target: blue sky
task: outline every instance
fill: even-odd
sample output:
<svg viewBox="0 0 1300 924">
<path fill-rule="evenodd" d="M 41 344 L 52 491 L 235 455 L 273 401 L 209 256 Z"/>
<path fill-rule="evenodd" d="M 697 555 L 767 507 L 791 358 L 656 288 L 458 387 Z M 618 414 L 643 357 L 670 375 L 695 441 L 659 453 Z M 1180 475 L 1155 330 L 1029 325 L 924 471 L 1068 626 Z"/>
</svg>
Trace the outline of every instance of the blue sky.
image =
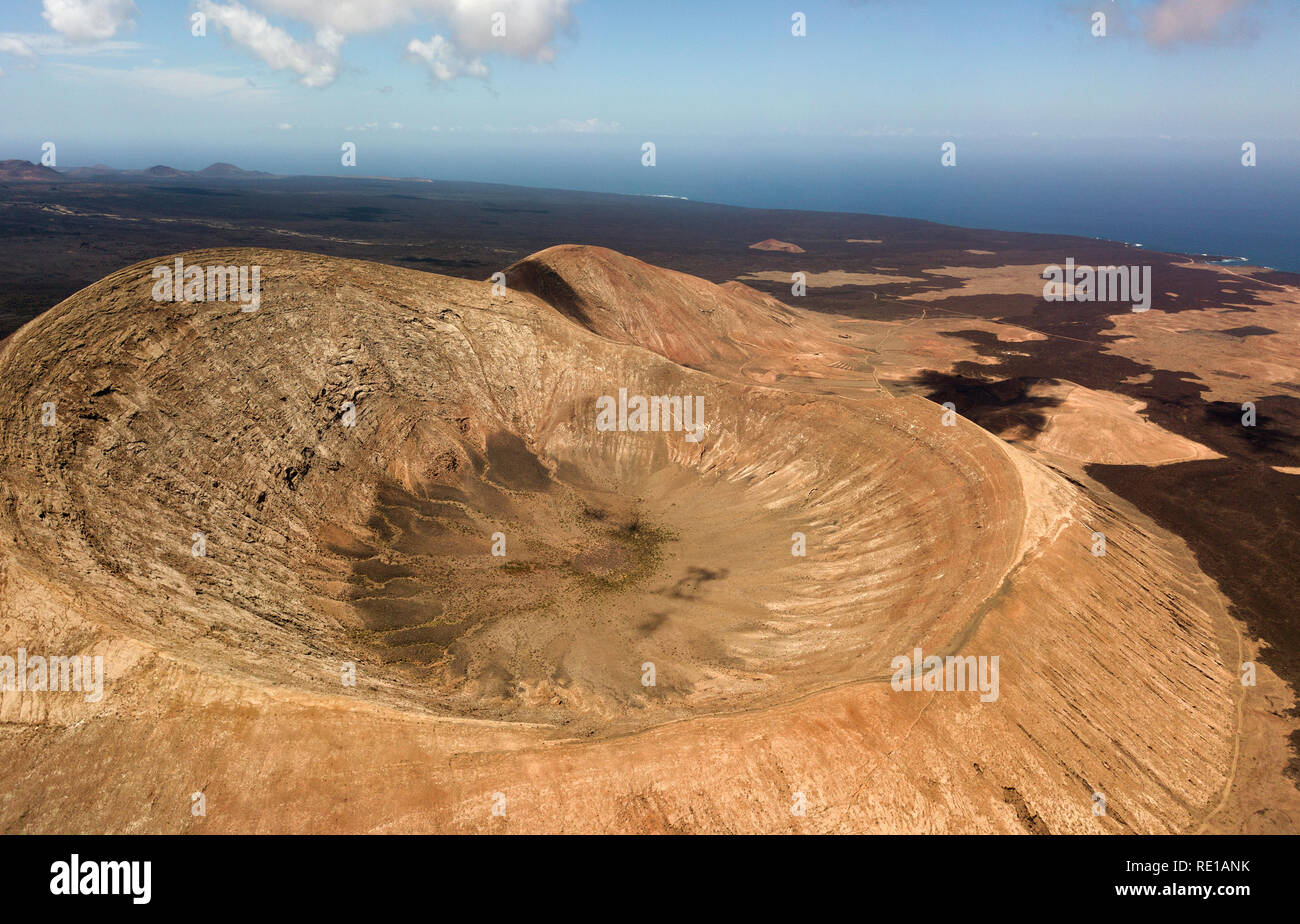
<svg viewBox="0 0 1300 924">
<path fill-rule="evenodd" d="M 277 172 L 340 173 L 339 144 L 358 143 L 358 173 L 531 182 L 553 173 L 561 185 L 609 186 L 599 177 L 613 160 L 638 168 L 641 142 L 653 139 L 664 167 L 735 157 L 753 162 L 832 164 L 843 158 L 935 158 L 940 140 L 958 139 L 964 158 L 993 162 L 1054 150 L 1087 159 L 1095 150 L 1157 159 L 1181 151 L 1232 151 L 1245 139 L 1260 143 L 1265 156 L 1300 162 L 1300 75 L 1294 41 L 1300 30 L 1300 5 L 1290 0 L 860 0 L 856 2 L 659 2 L 540 0 L 270 0 L 170 2 L 155 0 L 6 0 L 0 20 L 0 156 L 37 160 L 42 141 L 56 141 L 60 167 L 102 162 L 132 168 L 161 162 L 192 169 L 219 159 Z M 1091 35 L 1093 10 L 1108 14 L 1106 38 Z M 191 13 L 207 15 L 207 36 L 191 36 Z M 791 14 L 806 14 L 807 36 L 791 36 Z M 490 17 L 504 10 L 506 37 L 490 35 Z"/>
</svg>

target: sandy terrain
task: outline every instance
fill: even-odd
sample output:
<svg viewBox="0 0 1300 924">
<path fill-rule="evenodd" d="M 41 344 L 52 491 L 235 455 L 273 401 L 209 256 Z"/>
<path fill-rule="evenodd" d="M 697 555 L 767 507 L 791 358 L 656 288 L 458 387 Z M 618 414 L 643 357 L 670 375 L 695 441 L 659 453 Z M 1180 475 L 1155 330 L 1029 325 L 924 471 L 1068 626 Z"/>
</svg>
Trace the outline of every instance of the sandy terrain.
<svg viewBox="0 0 1300 924">
<path fill-rule="evenodd" d="M 853 272 L 841 270 L 832 270 L 823 272 L 805 272 L 806 282 L 809 287 L 873 286 L 894 283 L 903 284 L 923 281 L 919 279 L 880 273 Z M 736 277 L 741 281 L 750 280 L 762 280 L 774 282 L 790 282 L 790 273 L 781 271 L 756 271 Z"/>
<path fill-rule="evenodd" d="M 1035 264 L 1031 265 L 1010 265 L 993 267 L 947 266 L 927 271 L 928 276 L 941 277 L 936 280 L 950 286 L 932 291 L 909 294 L 900 297 L 914 301 L 932 301 L 967 295 L 1042 295 L 1045 282 L 1041 275 L 1045 265 Z M 1073 286 L 1066 285 L 1065 289 L 1067 296 Z M 949 277 L 961 284 L 953 286 Z"/>
<path fill-rule="evenodd" d="M 993 428 L 1000 436 L 1054 455 L 1085 463 L 1158 465 L 1194 460 L 1224 458 L 1221 454 L 1162 428 L 1141 415 L 1145 403 L 1111 392 L 1097 391 L 1068 382 L 1049 380 L 1031 385 L 1026 391 L 1027 397 L 1050 407 L 1045 425 L 1039 429 L 1015 422 L 1016 411 L 1009 411 L 1007 427 L 998 427 L 995 420 L 986 419 L 984 426 Z"/>
<path fill-rule="evenodd" d="M 1220 304 L 1200 309 L 1169 311 L 1154 309 L 1143 314 L 1122 313 L 1113 317 L 1114 339 L 1106 349 L 1122 356 L 1161 368 L 1188 370 L 1206 387 L 1206 399 L 1237 403 L 1257 400 L 1265 395 L 1283 392 L 1300 397 L 1300 356 L 1295 348 L 1300 339 L 1300 287 L 1269 284 L 1260 292 L 1259 282 L 1249 298 L 1232 299 L 1233 289 Z M 1230 276 L 1243 272 L 1189 263 L 1186 267 L 1201 270 L 1217 269 Z"/>
</svg>

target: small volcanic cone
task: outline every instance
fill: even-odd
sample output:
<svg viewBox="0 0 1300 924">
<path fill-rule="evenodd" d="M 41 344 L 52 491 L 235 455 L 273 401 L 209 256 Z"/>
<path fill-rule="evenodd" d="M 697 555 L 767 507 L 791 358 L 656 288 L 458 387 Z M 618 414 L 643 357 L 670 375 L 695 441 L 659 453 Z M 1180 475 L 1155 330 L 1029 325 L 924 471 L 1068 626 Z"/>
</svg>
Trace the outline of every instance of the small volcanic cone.
<svg viewBox="0 0 1300 924">
<path fill-rule="evenodd" d="M 8 181 L 29 182 L 50 181 L 59 182 L 67 179 L 64 175 L 47 166 L 20 159 L 0 160 L 0 182 Z"/>
<path fill-rule="evenodd" d="M 791 243 L 770 238 L 765 240 L 749 245 L 749 249 L 794 253 L 805 253 L 804 249 L 792 243 Z"/>
</svg>

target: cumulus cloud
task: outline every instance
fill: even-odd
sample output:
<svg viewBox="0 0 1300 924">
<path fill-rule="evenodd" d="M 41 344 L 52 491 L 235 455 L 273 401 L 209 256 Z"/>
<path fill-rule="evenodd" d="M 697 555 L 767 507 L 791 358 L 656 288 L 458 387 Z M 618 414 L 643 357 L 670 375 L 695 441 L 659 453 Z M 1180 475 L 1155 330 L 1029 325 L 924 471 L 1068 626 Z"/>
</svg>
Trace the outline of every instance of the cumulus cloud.
<svg viewBox="0 0 1300 924">
<path fill-rule="evenodd" d="M 445 7 L 453 38 L 457 45 L 470 54 L 497 52 L 523 59 L 550 61 L 555 57 L 553 42 L 558 32 L 572 24 L 572 0 L 442 0 L 430 0 L 431 7 Z M 498 13 L 503 14 L 504 35 L 493 35 L 493 16 Z"/>
<path fill-rule="evenodd" d="M 275 70 L 290 70 L 299 76 L 303 84 L 310 87 L 318 87 L 330 84 L 336 79 L 339 67 L 339 54 L 345 35 L 329 27 L 319 28 L 312 42 L 299 42 L 283 29 L 273 25 L 263 16 L 235 2 L 223 5 L 206 0 L 200 0 L 198 6 L 211 22 L 225 29 L 233 41 L 247 48 Z"/>
<path fill-rule="evenodd" d="M 75 41 L 91 41 L 111 38 L 119 29 L 132 25 L 132 17 L 136 11 L 133 0 L 43 0 L 43 17 L 54 30 Z"/>
<path fill-rule="evenodd" d="M 1247 25 L 1239 15 L 1253 4 L 1253 0 L 1161 0 L 1145 17 L 1145 33 L 1148 41 L 1161 46 L 1191 42 L 1208 42 L 1241 37 Z"/>
<path fill-rule="evenodd" d="M 36 55 L 30 45 L 19 36 L 10 34 L 0 34 L 0 53 L 16 56 L 24 67 L 35 67 Z M 7 76 L 7 72 L 0 68 L 0 77 Z"/>
<path fill-rule="evenodd" d="M 484 79 L 490 74 L 485 58 L 497 54 L 547 63 L 555 58 L 554 42 L 558 34 L 571 26 L 574 0 L 248 0 L 258 11 L 245 8 L 236 0 L 226 3 L 201 0 L 198 7 L 229 30 L 233 39 L 251 50 L 273 67 L 295 71 L 309 86 L 323 86 L 336 79 L 338 68 L 338 51 L 346 37 L 406 26 L 433 26 L 426 41 L 415 35 L 404 45 L 405 58 L 426 67 L 433 82 L 444 82 L 466 77 Z M 268 20 L 267 16 L 314 28 L 316 36 L 314 43 L 296 42 L 286 31 Z M 219 20 L 211 10 L 222 11 Z"/>
<path fill-rule="evenodd" d="M 0 53 L 12 54 L 30 60 L 35 60 L 35 53 L 28 43 L 20 37 L 13 35 L 0 35 Z"/>
<path fill-rule="evenodd" d="M 406 47 L 406 56 L 427 66 L 434 81 L 446 82 L 465 76 L 484 78 L 488 77 L 488 69 L 480 58 L 464 58 L 453 44 L 442 36 L 434 34 L 427 43 L 413 38 Z"/>
<path fill-rule="evenodd" d="M 260 9 L 320 28 L 328 28 L 347 35 L 383 31 L 394 26 L 435 22 L 446 24 L 449 34 L 446 38 L 469 56 L 497 51 L 518 57 L 550 59 L 554 53 L 551 44 L 558 31 L 570 25 L 574 0 L 256 0 Z M 496 13 L 504 14 L 504 35 L 493 35 L 493 18 Z"/>
</svg>

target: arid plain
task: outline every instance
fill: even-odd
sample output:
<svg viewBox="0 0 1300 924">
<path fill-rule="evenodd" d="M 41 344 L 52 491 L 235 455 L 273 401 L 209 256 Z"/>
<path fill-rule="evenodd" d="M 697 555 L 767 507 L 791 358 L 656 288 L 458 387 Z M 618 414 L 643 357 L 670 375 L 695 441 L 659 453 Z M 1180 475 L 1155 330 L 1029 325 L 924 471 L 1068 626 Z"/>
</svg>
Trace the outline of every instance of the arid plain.
<svg viewBox="0 0 1300 924">
<path fill-rule="evenodd" d="M 1300 519 L 1300 277 L 1086 239 L 972 230 L 862 215 L 759 211 L 655 199 L 410 181 L 186 178 L 58 181 L 14 178 L 0 189 L 0 229 L 6 237 L 0 431 L 0 648 L 103 655 L 108 680 L 101 702 L 56 693 L 0 692 L 0 831 L 69 832 L 1296 832 L 1300 817 L 1296 751 L 1300 643 L 1293 614 Z M 1070 257 L 1079 263 L 1152 266 L 1152 307 L 1043 300 L 1041 271 Z M 260 265 L 261 304 L 155 301 L 151 270 L 180 256 L 189 265 Z M 894 690 L 890 659 L 914 652 L 1000 658 L 998 694 Z M 703 399 L 696 432 L 631 432 L 597 427 L 597 404 L 620 391 Z M 356 665 L 356 686 L 340 683 L 341 665 Z"/>
</svg>

